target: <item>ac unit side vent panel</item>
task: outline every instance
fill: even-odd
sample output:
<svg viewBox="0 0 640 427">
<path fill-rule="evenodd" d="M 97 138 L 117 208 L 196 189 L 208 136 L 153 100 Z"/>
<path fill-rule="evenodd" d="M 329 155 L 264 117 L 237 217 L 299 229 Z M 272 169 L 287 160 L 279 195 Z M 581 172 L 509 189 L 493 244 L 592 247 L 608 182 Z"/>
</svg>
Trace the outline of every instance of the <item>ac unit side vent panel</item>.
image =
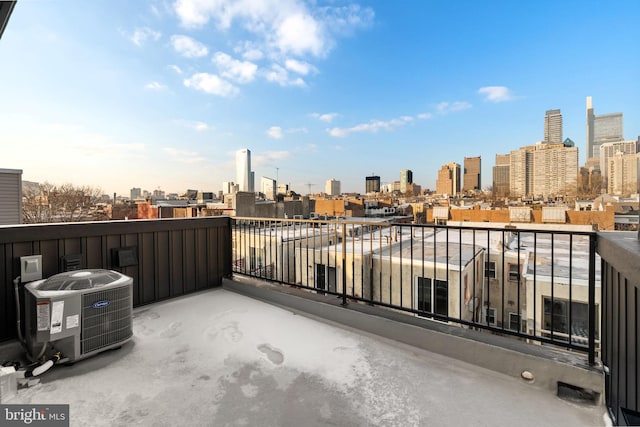
<svg viewBox="0 0 640 427">
<path fill-rule="evenodd" d="M 81 354 L 86 354 L 128 339 L 133 335 L 132 322 L 132 303 L 130 290 L 128 286 L 90 293 L 82 295 L 82 331 L 80 339 L 81 345 Z"/>
</svg>

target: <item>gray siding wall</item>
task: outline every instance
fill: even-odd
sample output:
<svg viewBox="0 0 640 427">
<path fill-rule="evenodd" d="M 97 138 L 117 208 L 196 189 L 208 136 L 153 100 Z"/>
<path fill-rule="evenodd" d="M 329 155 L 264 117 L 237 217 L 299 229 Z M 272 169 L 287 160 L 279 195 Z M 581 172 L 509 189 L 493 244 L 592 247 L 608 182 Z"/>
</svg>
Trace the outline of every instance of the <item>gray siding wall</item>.
<svg viewBox="0 0 640 427">
<path fill-rule="evenodd" d="M 22 181 L 21 176 L 23 171 L 17 170 L 12 170 L 0 169 L 0 225 L 7 225 L 20 224 L 22 221 L 22 188 L 21 190 Z"/>
</svg>

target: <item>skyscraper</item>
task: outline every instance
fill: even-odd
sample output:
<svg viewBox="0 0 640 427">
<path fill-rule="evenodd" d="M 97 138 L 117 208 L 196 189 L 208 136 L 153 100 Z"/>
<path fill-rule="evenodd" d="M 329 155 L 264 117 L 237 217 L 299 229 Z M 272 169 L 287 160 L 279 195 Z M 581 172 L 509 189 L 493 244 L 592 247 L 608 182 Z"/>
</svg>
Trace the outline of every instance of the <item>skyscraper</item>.
<svg viewBox="0 0 640 427">
<path fill-rule="evenodd" d="M 481 157 L 480 156 L 476 157 L 464 157 L 464 182 L 463 191 L 468 191 L 481 190 Z"/>
<path fill-rule="evenodd" d="M 533 168 L 532 173 L 533 183 L 532 194 L 536 196 L 541 195 L 545 197 L 557 195 L 575 195 L 577 191 L 578 161 L 578 151 L 577 147 L 566 147 L 563 145 L 546 145 L 541 146 L 537 146 L 533 153 Z"/>
<path fill-rule="evenodd" d="M 402 169 L 400 173 L 400 192 L 404 194 L 408 191 L 408 185 L 413 183 L 413 180 L 412 171 L 408 169 Z"/>
<path fill-rule="evenodd" d="M 510 169 L 510 154 L 497 154 L 495 164 L 493 168 L 493 192 L 496 197 L 503 197 L 509 195 L 510 181 L 510 177 L 509 173 Z"/>
<path fill-rule="evenodd" d="M 535 145 L 523 147 L 510 153 L 510 195 L 515 197 L 530 196 L 573 195 L 577 192 L 578 161 L 578 147 L 567 147 L 562 144 L 549 144 L 539 143 Z"/>
<path fill-rule="evenodd" d="M 544 143 L 563 143 L 562 134 L 562 117 L 560 109 L 555 109 L 546 111 L 544 122 Z"/>
<path fill-rule="evenodd" d="M 130 189 L 130 199 L 133 200 L 140 199 L 142 196 L 142 192 L 141 188 L 137 188 L 135 187 Z"/>
<path fill-rule="evenodd" d="M 592 103 L 592 99 L 590 96 L 586 98 L 586 120 L 587 152 L 587 158 L 600 158 L 600 147 L 603 143 L 623 141 L 623 113 L 615 113 L 599 115 L 595 115 Z"/>
<path fill-rule="evenodd" d="M 326 181 L 325 186 L 325 192 L 327 195 L 334 196 L 341 194 L 341 187 L 340 189 L 341 184 L 339 180 L 331 179 Z"/>
<path fill-rule="evenodd" d="M 607 186 L 607 193 L 611 195 L 626 196 L 637 193 L 639 188 L 638 184 L 640 180 L 640 154 L 625 154 L 619 153 L 608 159 L 609 178 Z"/>
<path fill-rule="evenodd" d="M 609 142 L 601 144 L 599 147 L 600 170 L 605 181 L 604 184 L 606 186 L 609 177 L 608 170 L 609 159 L 619 154 L 636 154 L 636 141 L 620 141 L 618 142 Z"/>
<path fill-rule="evenodd" d="M 442 166 L 441 170 L 438 171 L 438 177 L 436 183 L 436 193 L 438 194 L 457 195 L 460 191 L 460 165 L 454 162 L 452 162 Z"/>
<path fill-rule="evenodd" d="M 243 149 L 236 152 L 236 182 L 238 186 L 239 191 L 246 192 L 253 192 L 254 190 L 253 180 L 251 168 L 251 153 L 249 149 Z"/>
<path fill-rule="evenodd" d="M 369 193 L 380 192 L 380 176 L 367 176 L 366 179 L 366 193 Z"/>
<path fill-rule="evenodd" d="M 586 155 L 587 163 L 589 158 L 593 158 L 594 126 L 595 116 L 592 104 L 592 97 L 587 95 L 586 100 Z"/>
</svg>

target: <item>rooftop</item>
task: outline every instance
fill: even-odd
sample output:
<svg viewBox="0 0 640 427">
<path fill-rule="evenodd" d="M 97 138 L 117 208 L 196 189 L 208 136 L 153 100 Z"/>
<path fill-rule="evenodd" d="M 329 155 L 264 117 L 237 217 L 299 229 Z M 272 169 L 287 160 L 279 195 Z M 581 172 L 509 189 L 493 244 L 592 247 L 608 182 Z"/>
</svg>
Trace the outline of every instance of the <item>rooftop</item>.
<svg viewBox="0 0 640 427">
<path fill-rule="evenodd" d="M 404 344 L 306 315 L 299 311 L 282 308 L 233 292 L 226 286 L 138 308 L 134 312 L 134 338 L 120 349 L 104 353 L 71 366 L 57 366 L 42 376 L 40 384 L 20 391 L 12 403 L 69 403 L 72 425 L 377 425 L 602 425 L 605 408 L 560 399 L 547 390 L 515 378 Z"/>
</svg>

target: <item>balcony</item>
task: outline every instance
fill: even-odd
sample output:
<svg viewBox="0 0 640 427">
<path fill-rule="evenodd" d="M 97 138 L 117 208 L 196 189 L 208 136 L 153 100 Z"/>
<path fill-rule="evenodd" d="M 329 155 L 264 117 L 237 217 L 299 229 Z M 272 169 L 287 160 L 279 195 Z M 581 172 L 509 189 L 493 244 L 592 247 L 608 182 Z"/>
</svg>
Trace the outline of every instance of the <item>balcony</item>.
<svg viewBox="0 0 640 427">
<path fill-rule="evenodd" d="M 638 399 L 637 340 L 637 283 L 640 248 L 635 234 L 510 228 L 423 226 L 372 221 L 315 221 L 244 218 L 203 218 L 193 219 L 0 227 L 4 305 L 0 317 L 0 339 L 5 342 L 0 355 L 16 348 L 12 279 L 17 276 L 19 256 L 42 254 L 45 277 L 63 270 L 65 258 L 78 254 L 84 268 L 114 268 L 134 278 L 134 342 L 70 367 L 58 368 L 42 377 L 42 386 L 20 391 L 20 403 L 71 403 L 72 418 L 81 424 L 97 415 L 127 423 L 177 419 L 168 408 L 189 416 L 194 423 L 219 422 L 275 425 L 304 423 L 375 424 L 473 423 L 479 417 L 487 422 L 530 421 L 569 424 L 601 424 L 605 401 L 612 420 L 619 425 L 637 424 Z M 115 254 L 120 248 L 135 248 L 137 263 L 119 268 Z M 127 375 L 139 376 L 137 388 L 119 384 Z M 584 404 L 567 403 L 555 396 L 577 396 Z M 55 390 L 68 390 L 62 401 Z"/>
</svg>

